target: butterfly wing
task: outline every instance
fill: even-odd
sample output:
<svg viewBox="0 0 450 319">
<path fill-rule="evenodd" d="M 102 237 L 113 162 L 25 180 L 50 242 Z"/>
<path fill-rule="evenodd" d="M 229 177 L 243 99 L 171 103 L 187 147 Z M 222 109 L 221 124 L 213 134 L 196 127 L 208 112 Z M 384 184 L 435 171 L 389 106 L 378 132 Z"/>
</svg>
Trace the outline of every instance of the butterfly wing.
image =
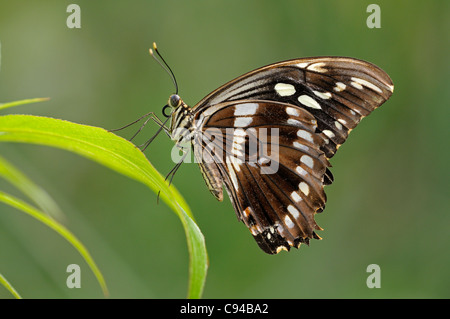
<svg viewBox="0 0 450 319">
<path fill-rule="evenodd" d="M 320 229 L 314 219 L 314 214 L 324 208 L 326 199 L 323 187 L 324 175 L 329 164 L 320 148 L 326 141 L 317 131 L 317 121 L 310 113 L 300 107 L 284 103 L 271 101 L 244 100 L 244 101 L 222 103 L 197 114 L 194 124 L 203 133 L 197 135 L 194 145 L 194 152 L 203 172 L 209 172 L 203 175 L 212 193 L 217 193 L 222 186 L 211 187 L 212 181 L 223 180 L 238 217 L 247 226 L 262 250 L 273 255 L 283 249 L 289 250 L 292 246 L 297 247 L 303 242 L 308 242 L 310 238 L 319 238 L 314 231 Z"/>
<path fill-rule="evenodd" d="M 352 58 L 338 57 L 316 57 L 312 58 L 296 59 L 277 63 L 260 68 L 245 74 L 225 84 L 208 95 L 193 107 L 193 111 L 200 111 L 221 103 L 248 99 L 257 100 L 267 100 L 292 104 L 305 109 L 316 118 L 318 127 L 326 142 L 321 148 L 328 158 L 332 157 L 340 145 L 345 142 L 349 133 L 362 119 L 382 104 L 393 94 L 393 84 L 390 78 L 383 70 L 368 62 Z"/>
<path fill-rule="evenodd" d="M 218 199 L 222 198 L 221 184 L 225 185 L 238 217 L 248 227 L 261 249 L 270 254 L 296 247 L 312 238 L 320 238 L 314 231 L 322 229 L 314 222 L 314 215 L 324 209 L 326 198 L 323 187 L 333 181 L 328 161 L 347 138 L 350 131 L 366 116 L 386 101 L 394 91 L 392 81 L 385 72 L 373 64 L 352 58 L 328 57 L 289 60 L 269 65 L 245 74 L 215 90 L 193 107 L 194 127 L 206 137 L 206 141 L 197 136 L 193 144 L 197 160 L 210 190 Z M 273 147 L 268 139 L 259 139 L 258 132 L 260 128 L 279 129 L 278 157 L 257 157 L 256 161 L 250 159 L 254 155 L 249 149 L 251 136 L 255 135 L 261 149 Z M 261 172 L 269 164 L 277 163 L 277 171 L 267 174 Z M 225 134 L 225 141 L 214 140 L 218 133 Z M 228 128 L 234 130 L 231 136 L 226 134 Z M 202 157 L 201 152 L 207 153 Z"/>
</svg>

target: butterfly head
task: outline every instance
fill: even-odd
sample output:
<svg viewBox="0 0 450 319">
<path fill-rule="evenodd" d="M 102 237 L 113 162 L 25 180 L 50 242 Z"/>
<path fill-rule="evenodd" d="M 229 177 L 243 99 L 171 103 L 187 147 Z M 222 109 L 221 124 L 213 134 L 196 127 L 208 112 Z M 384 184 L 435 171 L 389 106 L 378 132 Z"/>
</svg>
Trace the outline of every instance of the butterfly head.
<svg viewBox="0 0 450 319">
<path fill-rule="evenodd" d="M 175 109 L 182 104 L 182 100 L 177 94 L 173 94 L 169 97 L 168 104 L 171 108 Z"/>
</svg>

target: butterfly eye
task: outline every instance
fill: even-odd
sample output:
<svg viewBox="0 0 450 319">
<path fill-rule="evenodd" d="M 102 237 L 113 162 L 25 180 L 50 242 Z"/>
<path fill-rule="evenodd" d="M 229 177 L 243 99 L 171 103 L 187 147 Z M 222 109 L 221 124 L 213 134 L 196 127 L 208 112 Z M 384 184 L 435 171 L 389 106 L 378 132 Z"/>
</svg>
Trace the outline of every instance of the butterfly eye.
<svg viewBox="0 0 450 319">
<path fill-rule="evenodd" d="M 178 107 L 180 105 L 181 99 L 177 94 L 174 94 L 170 96 L 169 101 L 169 106 L 173 107 L 174 108 Z"/>
</svg>

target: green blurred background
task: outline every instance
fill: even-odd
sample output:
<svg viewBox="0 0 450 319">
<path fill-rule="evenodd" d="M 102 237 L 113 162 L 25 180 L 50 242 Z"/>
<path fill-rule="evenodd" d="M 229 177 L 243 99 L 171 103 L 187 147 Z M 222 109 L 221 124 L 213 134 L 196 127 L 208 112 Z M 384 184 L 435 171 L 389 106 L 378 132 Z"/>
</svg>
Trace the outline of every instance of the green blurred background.
<svg viewBox="0 0 450 319">
<path fill-rule="evenodd" d="M 111 129 L 122 126 L 150 111 L 160 112 L 173 90 L 170 78 L 147 53 L 154 40 L 177 76 L 182 97 L 190 106 L 223 83 L 257 67 L 291 58 L 324 55 L 351 56 L 372 62 L 384 69 L 394 81 L 396 91 L 388 102 L 363 121 L 332 160 L 335 183 L 326 189 L 328 197 L 327 209 L 315 219 L 325 230 L 319 233 L 324 239 L 275 256 L 266 255 L 259 249 L 246 227 L 238 222 L 228 198 L 219 204 L 209 193 L 196 164 L 184 164 L 173 181 L 187 200 L 206 239 L 210 262 L 204 298 L 450 298 L 450 223 L 448 158 L 449 80 L 450 1 L 376 1 L 381 8 L 381 29 L 369 29 L 366 25 L 368 1 L 236 1 L 96 1 L 78 0 L 81 10 L 81 29 L 69 29 L 66 25 L 68 1 L 17 1 L 0 2 L 0 39 L 2 47 L 2 62 L 0 74 L 0 102 L 37 97 L 51 97 L 49 102 L 17 107 L 3 112 L 43 115 Z M 187 289 L 188 257 L 185 235 L 178 218 L 145 187 L 95 163 L 68 152 L 41 146 L 1 143 L 0 152 L 54 197 L 66 215 L 65 225 L 87 246 L 105 276 L 113 298 L 185 298 Z M 87 266 L 75 250 L 53 231 L 34 220 L 2 204 L 0 208 L 0 270 L 25 298 L 102 298 L 101 290 Z M 162 134 L 146 151 L 147 157 L 164 176 L 173 166 L 170 155 L 173 143 Z M 80 264 L 82 272 L 82 289 L 66 288 L 66 266 L 73 263 Z M 381 268 L 381 289 L 369 289 L 366 285 L 368 264 L 378 264 Z M 137 141 L 143 142 L 156 131 L 155 125 L 148 125 Z M 7 184 L 0 180 L 0 188 L 17 195 Z M 0 298 L 10 298 L 9 293 L 0 286 Z M 132 134 L 131 130 L 119 134 L 128 137 Z"/>
</svg>

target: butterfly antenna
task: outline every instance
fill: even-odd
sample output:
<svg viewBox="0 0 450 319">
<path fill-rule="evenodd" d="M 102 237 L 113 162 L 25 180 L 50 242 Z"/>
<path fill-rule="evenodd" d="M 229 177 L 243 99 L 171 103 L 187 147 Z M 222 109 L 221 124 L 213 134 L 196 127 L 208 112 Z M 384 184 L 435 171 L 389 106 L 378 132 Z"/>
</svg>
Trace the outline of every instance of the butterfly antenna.
<svg viewBox="0 0 450 319">
<path fill-rule="evenodd" d="M 170 75 L 175 87 L 176 92 L 174 93 L 177 94 L 178 94 L 178 87 L 177 82 L 175 76 L 173 72 L 167 63 L 159 52 L 157 48 L 157 46 L 155 42 L 153 42 L 153 51 L 150 47 L 149 51 L 152 56 L 161 66 L 166 72 Z M 162 60 L 157 59 L 154 53 L 156 53 L 156 55 Z"/>
</svg>

